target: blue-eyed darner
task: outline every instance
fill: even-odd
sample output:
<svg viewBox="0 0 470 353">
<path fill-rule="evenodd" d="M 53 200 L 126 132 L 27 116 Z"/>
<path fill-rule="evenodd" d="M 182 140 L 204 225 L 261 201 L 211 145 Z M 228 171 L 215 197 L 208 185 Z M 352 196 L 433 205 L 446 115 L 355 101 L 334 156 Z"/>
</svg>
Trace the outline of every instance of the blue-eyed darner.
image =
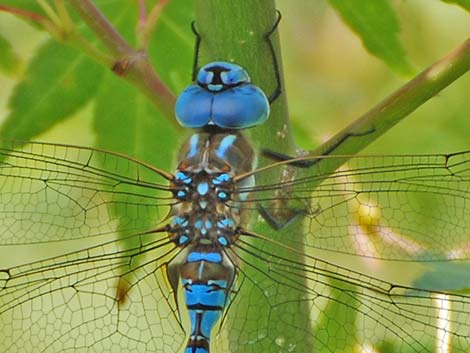
<svg viewBox="0 0 470 353">
<path fill-rule="evenodd" d="M 455 351 L 464 351 L 468 345 L 469 298 L 463 294 L 441 296 L 437 293 L 396 286 L 337 265 L 343 261 L 338 252 L 363 255 L 364 259 L 384 258 L 398 260 L 418 259 L 425 263 L 449 257 L 466 258 L 469 252 L 453 253 L 455 244 L 468 240 L 468 209 L 465 203 L 468 191 L 468 157 L 465 153 L 448 156 L 404 156 L 352 157 L 346 166 L 331 175 L 314 191 L 313 185 L 323 178 L 322 163 L 303 170 L 290 163 L 277 163 L 255 172 L 259 184 L 249 182 L 250 157 L 246 159 L 233 190 L 217 190 L 232 196 L 222 207 L 222 213 L 236 213 L 241 203 L 247 212 L 255 213 L 261 208 L 275 215 L 290 209 L 305 211 L 307 220 L 303 226 L 294 224 L 283 233 L 273 231 L 261 217 L 255 228 L 240 234 L 225 252 L 237 268 L 237 279 L 227 291 L 230 298 L 219 335 L 211 339 L 215 351 L 300 351 L 340 351 L 351 339 L 365 351 L 378 347 L 383 351 L 432 351 L 437 341 L 451 341 Z M 183 289 L 172 280 L 165 267 L 180 251 L 176 245 L 185 245 L 188 241 L 181 232 L 169 238 L 166 234 L 170 207 L 191 208 L 184 200 L 189 194 L 197 197 L 207 195 L 204 178 L 189 192 L 183 185 L 191 176 L 175 173 L 179 195 L 167 185 L 170 174 L 120 155 L 88 149 L 44 144 L 31 144 L 22 151 L 13 151 L 14 145 L 3 150 L 7 157 L 2 164 L 2 220 L 6 230 L 2 238 L 5 243 L 39 243 L 67 238 L 82 239 L 81 251 L 2 271 L 2 323 L 6 339 L 1 343 L 11 351 L 183 351 L 191 330 L 183 300 Z M 236 133 L 233 137 L 212 133 L 190 136 L 179 158 L 200 156 L 201 146 L 216 147 L 214 153 L 222 155 L 236 140 L 245 143 Z M 198 218 L 191 222 L 200 234 L 214 230 L 214 220 L 206 219 L 197 227 Z M 332 250 L 331 264 L 323 261 L 316 249 Z M 115 229 L 119 229 L 129 244 L 124 246 L 114 238 Z M 447 316 L 439 322 L 439 306 L 447 306 Z M 230 218 L 220 219 L 223 229 L 231 228 Z M 210 181 L 228 182 L 223 172 Z M 207 262 L 218 255 L 196 255 L 195 263 L 205 256 Z M 173 226 L 184 226 L 185 219 L 173 218 Z M 263 175 L 282 175 L 282 183 Z M 354 321 L 358 331 L 349 331 L 348 321 Z M 299 331 L 295 336 L 286 335 L 287 327 Z M 232 239 L 216 239 L 222 247 Z M 250 193 L 251 198 L 236 197 Z M 300 231 L 300 239 L 292 233 Z"/>
</svg>

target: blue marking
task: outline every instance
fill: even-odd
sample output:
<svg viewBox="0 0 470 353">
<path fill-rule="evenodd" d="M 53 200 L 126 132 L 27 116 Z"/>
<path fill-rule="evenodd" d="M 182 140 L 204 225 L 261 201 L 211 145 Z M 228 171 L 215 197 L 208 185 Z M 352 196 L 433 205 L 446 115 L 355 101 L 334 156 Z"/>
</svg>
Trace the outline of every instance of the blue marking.
<svg viewBox="0 0 470 353">
<path fill-rule="evenodd" d="M 210 337 L 210 334 L 213 328 L 221 317 L 221 311 L 206 311 L 202 314 L 202 318 L 200 328 L 201 333 L 206 337 Z"/>
<path fill-rule="evenodd" d="M 189 177 L 183 172 L 179 171 L 178 173 L 177 171 L 175 178 L 177 179 L 175 180 L 181 181 L 186 184 L 190 184 L 192 181 L 193 180 Z"/>
<path fill-rule="evenodd" d="M 233 220 L 229 218 L 224 218 L 226 219 L 219 220 L 217 223 L 218 228 L 233 228 L 235 224 Z"/>
<path fill-rule="evenodd" d="M 213 263 L 221 263 L 222 261 L 222 257 L 220 253 L 212 252 L 210 253 L 192 252 L 188 254 L 187 260 L 188 262 L 207 261 Z"/>
<path fill-rule="evenodd" d="M 199 135 L 197 134 L 193 134 L 195 135 L 192 135 L 189 141 L 189 145 L 190 149 L 187 155 L 187 158 L 191 158 L 197 155 L 198 151 L 198 147 Z"/>
<path fill-rule="evenodd" d="M 183 236 L 180 236 L 179 241 L 179 245 L 183 245 L 189 242 L 189 237 L 185 235 L 181 235 Z"/>
<path fill-rule="evenodd" d="M 202 196 L 206 194 L 209 190 L 209 186 L 207 182 L 202 182 L 198 184 L 197 188 L 197 192 Z"/>
<path fill-rule="evenodd" d="M 226 173 L 224 173 L 219 175 L 211 181 L 215 185 L 219 185 L 226 182 L 230 181 L 230 175 Z"/>
<path fill-rule="evenodd" d="M 186 195 L 186 191 L 181 190 L 177 192 L 177 197 L 183 199 L 185 198 L 187 194 Z"/>
<path fill-rule="evenodd" d="M 217 239 L 219 244 L 225 247 L 228 245 L 228 242 L 226 238 L 224 237 L 220 237 Z"/>
<path fill-rule="evenodd" d="M 179 225 L 185 227 L 188 225 L 188 220 L 185 218 L 184 217 L 174 216 L 171 221 L 172 224 L 175 225 Z"/>
<path fill-rule="evenodd" d="M 217 195 L 218 198 L 222 200 L 224 200 L 228 198 L 228 197 L 227 193 L 223 192 L 219 192 Z"/>
<path fill-rule="evenodd" d="M 203 221 L 200 219 L 198 219 L 194 224 L 195 228 L 197 229 L 201 229 L 203 225 Z"/>
<path fill-rule="evenodd" d="M 210 306 L 215 306 L 223 308 L 225 306 L 226 300 L 225 288 L 220 288 L 214 289 L 211 285 L 200 283 L 202 284 L 193 284 L 185 287 L 184 293 L 187 307 L 188 306 L 200 304 Z"/>
<path fill-rule="evenodd" d="M 197 78 L 197 82 L 203 85 L 207 85 L 211 83 L 212 82 L 214 78 L 214 73 L 211 71 L 206 69 L 210 68 L 209 67 L 209 65 L 205 65 L 199 70 Z"/>
<path fill-rule="evenodd" d="M 222 261 L 222 257 L 220 253 L 207 253 L 206 260 L 209 262 L 217 263 L 221 263 Z"/>
<path fill-rule="evenodd" d="M 211 229 L 212 227 L 212 222 L 208 220 L 205 221 L 205 226 L 207 229 Z"/>
<path fill-rule="evenodd" d="M 219 146 L 216 151 L 216 155 L 220 158 L 224 158 L 227 151 L 233 144 L 233 143 L 236 139 L 236 136 L 234 135 L 226 135 L 222 140 Z"/>
<path fill-rule="evenodd" d="M 223 89 L 223 85 L 221 84 L 208 84 L 207 88 L 211 91 L 217 92 L 222 90 Z"/>
</svg>

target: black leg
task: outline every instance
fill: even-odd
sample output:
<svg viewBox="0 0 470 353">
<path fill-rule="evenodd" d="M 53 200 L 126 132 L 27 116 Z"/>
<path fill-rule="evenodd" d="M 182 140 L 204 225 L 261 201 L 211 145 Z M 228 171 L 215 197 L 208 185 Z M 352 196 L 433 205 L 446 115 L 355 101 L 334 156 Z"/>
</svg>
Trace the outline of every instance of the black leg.
<svg viewBox="0 0 470 353">
<path fill-rule="evenodd" d="M 270 226 L 272 228 L 277 231 L 282 229 L 286 227 L 293 222 L 302 216 L 306 215 L 306 211 L 302 209 L 283 208 L 283 215 L 281 216 L 270 213 L 263 205 L 259 204 L 257 206 L 257 211 Z"/>
<path fill-rule="evenodd" d="M 277 10 L 277 14 L 278 16 L 272 28 L 268 32 L 263 35 L 268 44 L 269 49 L 272 56 L 275 77 L 277 84 L 277 86 L 274 91 L 269 97 L 268 100 L 270 104 L 274 102 L 279 96 L 282 92 L 281 86 L 281 79 L 279 66 L 274 47 L 270 37 L 275 32 L 282 17 L 280 12 L 281 11 Z"/>
<path fill-rule="evenodd" d="M 192 81 L 195 82 L 196 80 L 198 69 L 198 61 L 200 45 L 201 41 L 201 37 L 199 33 L 196 28 L 196 24 L 194 20 L 191 24 L 191 29 L 195 36 L 195 41 L 194 56 L 193 60 L 192 77 Z"/>
<path fill-rule="evenodd" d="M 361 133 L 348 133 L 344 135 L 335 143 L 328 149 L 324 151 L 322 155 L 326 156 L 330 154 L 348 139 L 351 137 L 359 137 L 367 135 L 376 131 L 373 127 L 371 129 L 365 132 Z M 261 150 L 263 156 L 272 160 L 277 161 L 288 161 L 291 159 L 295 158 L 281 153 L 266 149 Z M 317 163 L 322 159 L 320 158 L 318 159 L 293 161 L 288 164 L 297 167 L 303 168 L 307 168 L 311 167 Z"/>
</svg>

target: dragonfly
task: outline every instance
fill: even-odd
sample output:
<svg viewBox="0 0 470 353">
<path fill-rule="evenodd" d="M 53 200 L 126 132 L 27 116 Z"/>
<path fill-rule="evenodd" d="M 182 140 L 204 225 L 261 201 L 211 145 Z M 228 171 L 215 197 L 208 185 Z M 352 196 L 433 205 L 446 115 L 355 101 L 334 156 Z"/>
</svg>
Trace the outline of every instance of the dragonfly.
<svg viewBox="0 0 470 353">
<path fill-rule="evenodd" d="M 241 66 L 226 62 L 212 62 L 199 69 L 194 81 L 179 97 L 175 108 L 177 120 L 187 128 L 198 129 L 181 145 L 176 168 L 172 173 L 116 152 L 68 145 L 3 141 L 0 151 L 0 208 L 2 257 L 15 265 L 2 265 L 0 272 L 0 352 L 177 352 L 194 353 L 225 352 L 467 352 L 470 345 L 470 297 L 467 283 L 419 281 L 408 285 L 373 274 L 382 262 L 405 273 L 441 274 L 467 271 L 470 248 L 470 152 L 436 155 L 332 156 L 278 157 L 263 168 L 256 165 L 257 153 L 242 130 L 267 122 L 270 104 L 277 98 L 278 91 L 267 97 Z M 55 254 L 16 265 L 20 251 L 33 258 L 42 247 Z M 72 245 L 74 250 L 63 253 L 64 242 Z"/>
</svg>

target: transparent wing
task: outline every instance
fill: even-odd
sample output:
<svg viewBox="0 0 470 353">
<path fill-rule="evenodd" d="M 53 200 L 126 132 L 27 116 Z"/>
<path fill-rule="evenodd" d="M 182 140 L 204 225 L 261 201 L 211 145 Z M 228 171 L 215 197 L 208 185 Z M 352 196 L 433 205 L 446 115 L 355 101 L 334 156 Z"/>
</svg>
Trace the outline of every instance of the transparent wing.
<svg viewBox="0 0 470 353">
<path fill-rule="evenodd" d="M 239 273 L 242 284 L 227 315 L 225 332 L 226 341 L 219 351 L 242 352 L 291 352 L 395 352 L 400 353 L 417 352 L 442 352 L 465 353 L 470 345 L 470 296 L 462 293 L 427 290 L 399 285 L 392 281 L 385 281 L 361 272 L 338 266 L 334 258 L 327 262 L 255 234 L 241 237 L 234 247 L 231 258 L 239 263 Z M 368 273 L 375 273 L 370 267 Z"/>
<path fill-rule="evenodd" d="M 249 231 L 245 231 L 231 251 L 231 257 L 239 266 L 239 279 L 242 284 L 236 292 L 232 305 L 238 309 L 227 312 L 226 322 L 231 334 L 223 350 L 242 352 L 264 351 L 335 352 L 467 352 L 470 345 L 470 265 L 468 261 L 470 248 L 470 153 L 458 153 L 450 155 L 404 156 L 365 156 L 321 157 L 305 159 L 313 164 L 308 168 L 297 167 L 299 160 L 276 163 L 255 171 L 256 186 L 237 188 L 238 193 L 250 192 L 250 198 L 245 201 L 232 202 L 232 206 L 260 212 Z M 240 182 L 252 175 L 248 174 L 237 177 Z M 246 346 L 239 342 L 253 342 Z"/>
<path fill-rule="evenodd" d="M 146 230 L 162 221 L 167 214 L 172 203 L 172 195 L 168 189 L 168 181 L 162 171 L 117 154 L 90 149 L 50 144 L 32 143 L 24 146 L 20 143 L 2 141 L 0 152 L 0 244 L 15 244 L 36 243 L 85 238 L 120 231 L 123 235 Z"/>
<path fill-rule="evenodd" d="M 257 186 L 236 191 L 252 193 L 252 198 L 243 205 L 248 210 L 265 210 L 272 224 L 283 224 L 296 215 L 305 215 L 306 222 L 291 222 L 277 232 L 259 217 L 254 224 L 254 232 L 246 231 L 227 253 L 238 268 L 236 285 L 223 324 L 212 342 L 214 352 L 343 352 L 347 351 L 384 352 L 435 352 L 437 346 L 451 347 L 451 352 L 465 352 L 469 344 L 470 311 L 465 276 L 447 286 L 424 281 L 422 285 L 412 285 L 427 272 L 412 266 L 411 262 L 430 267 L 444 259 L 468 258 L 464 244 L 468 241 L 468 154 L 457 154 L 452 156 L 352 157 L 347 165 L 330 174 L 320 162 L 309 168 L 298 168 L 289 163 L 279 163 L 256 172 Z M 175 296 L 166 278 L 166 265 L 177 251 L 163 233 L 151 232 L 164 220 L 173 201 L 165 172 L 115 154 L 72 147 L 36 144 L 17 153 L 13 147 L 4 148 L 0 171 L 1 239 L 3 243 L 0 278 L 0 322 L 4 336 L 0 351 L 15 352 L 182 352 L 185 337 Z M 468 273 L 467 263 L 456 263 L 463 274 Z M 368 252 L 356 244 L 365 244 L 376 253 Z M 385 266 L 376 259 L 395 259 Z M 410 243 L 419 245 L 418 250 L 410 251 Z M 396 277 L 402 272 L 411 273 L 407 278 Z M 344 159 L 336 158 L 331 162 L 342 163 Z M 117 241 L 116 230 L 124 238 Z"/>
<path fill-rule="evenodd" d="M 285 240 L 295 247 L 295 241 L 305 247 L 386 260 L 428 261 L 470 258 L 470 152 L 447 155 L 398 156 L 357 156 L 340 158 L 322 157 L 302 159 L 318 163 L 309 168 L 297 168 L 288 163 L 279 163 L 254 173 L 257 181 L 256 187 L 239 189 L 239 193 L 250 191 L 252 196 L 245 206 L 250 209 L 261 210 L 267 221 L 276 222 L 281 226 L 298 214 L 306 219 L 302 234 Z M 342 166 L 330 173 L 331 166 L 340 165 L 345 162 Z"/>
<path fill-rule="evenodd" d="M 2 141 L 0 152 L 0 267 L 0 352 L 143 352 L 156 351 L 177 352 L 184 342 L 185 336 L 171 287 L 166 277 L 166 265 L 177 251 L 166 234 L 158 231 L 158 227 L 166 218 L 173 200 L 168 187 L 170 174 L 118 154 L 78 147 L 36 143 L 27 144 Z"/>
<path fill-rule="evenodd" d="M 154 352 L 158 351 L 177 352 L 185 337 L 179 321 L 172 291 L 166 284 L 165 265 L 175 250 L 164 233 L 152 233 L 132 236 L 139 246 L 123 249 L 121 241 L 102 239 L 102 243 L 68 254 L 5 269 L 0 272 L 0 352 Z"/>
</svg>

